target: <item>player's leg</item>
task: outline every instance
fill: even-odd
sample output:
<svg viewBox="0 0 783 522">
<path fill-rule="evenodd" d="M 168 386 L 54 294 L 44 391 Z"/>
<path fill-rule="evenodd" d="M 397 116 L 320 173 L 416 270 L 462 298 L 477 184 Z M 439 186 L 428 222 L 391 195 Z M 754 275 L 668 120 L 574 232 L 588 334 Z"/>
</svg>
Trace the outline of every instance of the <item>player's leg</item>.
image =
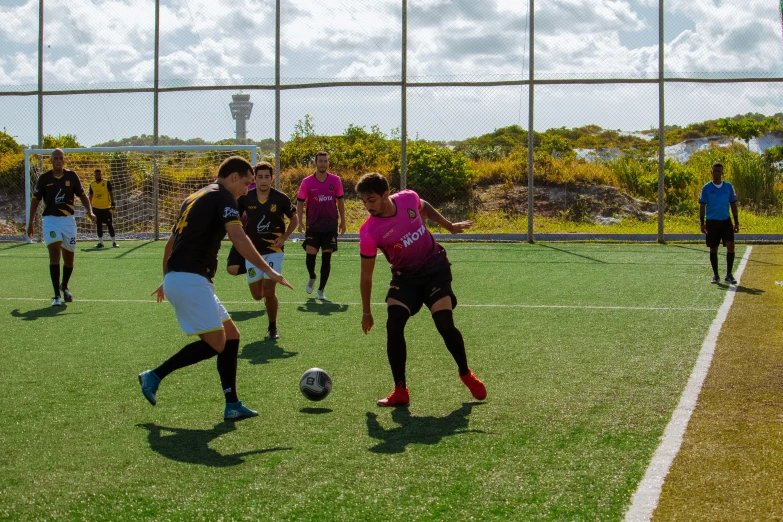
<svg viewBox="0 0 783 522">
<path fill-rule="evenodd" d="M 113 248 L 119 247 L 116 241 L 115 232 L 113 225 L 113 213 L 109 208 L 106 212 L 106 223 L 107 227 L 112 243 Z"/>
<path fill-rule="evenodd" d="M 395 385 L 393 391 L 385 398 L 377 401 L 378 406 L 403 406 L 409 404 L 409 395 L 406 380 L 407 347 L 404 334 L 406 323 L 411 316 L 411 312 L 407 305 L 400 301 L 392 298 L 387 298 L 387 321 L 386 325 L 387 335 L 387 355 Z"/>
<path fill-rule="evenodd" d="M 96 217 L 95 224 L 96 222 L 96 230 L 98 238 L 98 243 L 95 248 L 104 248 L 103 241 L 103 221 L 104 221 L 102 209 L 93 209 L 93 212 Z"/>
<path fill-rule="evenodd" d="M 234 276 L 246 273 L 246 263 L 244 258 L 239 253 L 236 248 L 232 246 L 229 252 L 226 264 L 226 269 L 229 274 Z"/>
<path fill-rule="evenodd" d="M 720 232 L 717 228 L 718 222 L 714 220 L 707 220 L 706 223 L 707 232 L 706 237 L 706 245 L 709 249 L 709 259 L 713 272 L 713 276 L 711 283 L 716 284 L 720 281 L 718 273 L 718 248 L 721 240 L 721 236 Z"/>
<path fill-rule="evenodd" d="M 61 288 L 63 292 L 63 298 L 65 302 L 73 302 L 73 297 L 69 289 L 69 281 L 74 268 L 74 259 L 76 247 L 77 228 L 74 216 L 66 217 L 60 219 L 62 238 L 61 248 L 63 260 L 63 268 Z"/>
<path fill-rule="evenodd" d="M 49 256 L 49 267 L 50 277 L 54 291 L 54 298 L 52 306 L 60 306 L 61 302 L 60 277 L 61 269 L 60 271 L 61 248 L 62 241 L 57 241 L 47 245 Z"/>
<path fill-rule="evenodd" d="M 460 378 L 476 399 L 482 400 L 486 398 L 486 389 L 483 383 L 473 374 L 468 365 L 463 336 L 454 324 L 453 315 L 453 309 L 456 305 L 456 298 L 451 289 L 451 279 L 450 270 L 447 269 L 448 277 L 444 274 L 441 278 L 435 277 L 428 286 L 428 294 L 430 301 L 427 302 L 435 325 L 457 365 Z M 436 288 L 434 293 L 430 288 Z"/>
<path fill-rule="evenodd" d="M 309 278 L 308 282 L 305 287 L 306 293 L 311 294 L 314 289 L 316 278 L 315 268 L 317 255 L 319 247 L 315 245 L 315 235 L 311 232 L 306 233 L 305 242 L 303 245 L 306 253 L 306 267 L 308 272 Z"/>
<path fill-rule="evenodd" d="M 268 334 L 267 338 L 272 340 L 279 339 L 279 335 L 277 327 L 277 318 L 279 306 L 279 302 L 276 293 L 276 283 L 269 279 L 262 279 L 263 288 L 263 292 L 266 311 L 269 324 L 268 327 Z"/>
<path fill-rule="evenodd" d="M 337 250 L 337 233 L 322 233 L 322 258 L 321 262 L 319 287 L 316 298 L 325 300 L 324 290 L 330 274 L 332 253 Z"/>
<path fill-rule="evenodd" d="M 238 352 L 240 341 L 240 334 L 238 329 L 230 317 L 223 322 L 226 336 L 225 349 L 218 356 L 217 361 L 217 365 L 226 402 L 224 413 L 224 420 L 236 420 L 248 417 L 253 417 L 258 415 L 257 411 L 252 410 L 248 408 L 238 399 L 237 392 L 237 366 Z"/>
<path fill-rule="evenodd" d="M 733 276 L 733 270 L 735 258 L 735 251 L 734 232 L 732 223 L 730 219 L 723 221 L 722 239 L 727 251 L 727 269 L 724 281 L 729 284 L 736 284 L 737 282 Z"/>
</svg>

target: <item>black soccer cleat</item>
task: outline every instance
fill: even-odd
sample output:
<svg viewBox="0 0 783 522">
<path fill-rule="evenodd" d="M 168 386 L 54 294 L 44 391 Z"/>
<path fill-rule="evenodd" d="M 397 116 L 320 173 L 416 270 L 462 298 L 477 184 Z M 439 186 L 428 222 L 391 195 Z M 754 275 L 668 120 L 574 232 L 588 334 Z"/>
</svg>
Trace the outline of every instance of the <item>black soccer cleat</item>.
<svg viewBox="0 0 783 522">
<path fill-rule="evenodd" d="M 268 331 L 267 339 L 270 340 L 276 340 L 280 339 L 280 337 L 277 328 L 270 328 Z"/>
</svg>

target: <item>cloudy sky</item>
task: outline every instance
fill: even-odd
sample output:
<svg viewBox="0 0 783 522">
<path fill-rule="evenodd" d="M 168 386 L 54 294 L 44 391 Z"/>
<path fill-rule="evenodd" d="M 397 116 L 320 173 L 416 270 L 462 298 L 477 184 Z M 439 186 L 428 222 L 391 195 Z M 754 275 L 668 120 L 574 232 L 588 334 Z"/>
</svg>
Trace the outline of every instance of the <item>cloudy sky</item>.
<svg viewBox="0 0 783 522">
<path fill-rule="evenodd" d="M 529 21 L 528 0 L 408 0 L 408 79 L 425 82 L 515 80 L 527 78 Z M 343 80 L 394 81 L 401 77 L 401 0 L 282 0 L 282 84 Z M 273 84 L 275 0 L 161 0 L 160 86 L 248 84 Z M 658 61 L 658 0 L 538 0 L 535 15 L 535 75 L 541 79 L 618 78 L 657 78 Z M 120 87 L 151 87 L 153 78 L 154 0 L 45 0 L 44 87 L 51 90 Z M 739 77 L 783 77 L 783 47 L 778 0 L 667 0 L 665 20 L 666 75 L 672 77 L 724 78 Z M 409 134 L 430 139 L 461 139 L 512 124 L 527 124 L 528 90 L 524 86 L 411 88 L 408 92 Z M 657 85 L 545 86 L 536 87 L 536 129 L 597 124 L 605 128 L 643 130 L 657 125 Z M 311 113 L 317 133 L 340 133 L 350 124 L 379 127 L 388 134 L 400 124 L 400 89 L 396 87 L 342 87 L 323 89 L 287 90 L 282 93 L 283 137 L 289 137 L 297 120 Z M 84 146 L 127 136 L 152 133 L 152 94 L 46 96 L 44 106 L 45 134 L 75 134 Z M 666 87 L 667 124 L 681 124 L 753 111 L 770 114 L 783 111 L 783 85 L 772 83 L 703 85 L 672 83 Z M 38 0 L 1 0 L 0 11 L 0 92 L 35 90 L 37 85 Z M 228 110 L 232 90 L 160 94 L 160 133 L 185 138 L 219 139 L 233 136 L 234 124 Z M 36 96 L 0 96 L 0 125 L 24 144 L 37 141 Z M 253 114 L 247 126 L 249 137 L 260 140 L 274 135 L 274 97 L 271 91 L 252 90 Z"/>
</svg>

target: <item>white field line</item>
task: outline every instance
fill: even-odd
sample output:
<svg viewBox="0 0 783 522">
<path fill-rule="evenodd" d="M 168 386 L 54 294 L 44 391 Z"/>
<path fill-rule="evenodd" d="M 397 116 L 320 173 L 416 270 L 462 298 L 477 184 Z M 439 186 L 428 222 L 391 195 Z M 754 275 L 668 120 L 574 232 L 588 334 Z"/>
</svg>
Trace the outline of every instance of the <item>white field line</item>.
<svg viewBox="0 0 783 522">
<path fill-rule="evenodd" d="M 700 392 L 713 358 L 717 340 L 723 324 L 727 317 L 736 295 L 736 287 L 732 285 L 727 292 L 723 303 L 707 334 L 691 375 L 677 407 L 663 434 L 660 444 L 655 452 L 644 476 L 632 498 L 631 505 L 625 516 L 625 522 L 641 522 L 650 520 L 658 504 L 664 481 L 681 446 L 686 429 L 696 405 Z M 736 272 L 735 277 L 739 282 L 752 250 L 752 246 L 748 246 Z"/>
<path fill-rule="evenodd" d="M 465 304 L 459 303 L 458 308 L 511 308 L 534 309 L 574 309 L 597 310 L 659 311 L 716 311 L 716 308 L 670 307 L 597 306 L 589 305 L 535 305 L 513 304 Z M 75 299 L 75 303 L 151 303 L 156 304 L 156 300 L 152 299 Z M 51 301 L 51 298 L 2 297 L 1 297 L 0 301 Z M 360 306 L 361 302 L 339 302 L 325 301 L 323 305 L 330 305 Z M 242 301 L 221 301 L 224 305 L 239 304 L 249 304 L 253 302 L 249 299 Z M 281 301 L 280 304 L 293 305 L 304 305 L 306 301 Z M 385 301 L 371 304 L 378 307 L 386 306 Z"/>
</svg>

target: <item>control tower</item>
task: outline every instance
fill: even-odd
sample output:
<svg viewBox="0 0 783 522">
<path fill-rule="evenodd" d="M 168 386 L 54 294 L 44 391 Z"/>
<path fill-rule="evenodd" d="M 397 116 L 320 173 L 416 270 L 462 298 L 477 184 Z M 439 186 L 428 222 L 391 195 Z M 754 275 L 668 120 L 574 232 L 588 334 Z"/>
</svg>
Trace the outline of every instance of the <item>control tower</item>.
<svg viewBox="0 0 783 522">
<path fill-rule="evenodd" d="M 246 122 L 250 117 L 252 111 L 253 103 L 249 101 L 250 99 L 250 95 L 244 94 L 236 94 L 231 96 L 233 101 L 229 104 L 232 116 L 232 117 L 236 122 L 236 139 L 247 139 Z"/>
</svg>

